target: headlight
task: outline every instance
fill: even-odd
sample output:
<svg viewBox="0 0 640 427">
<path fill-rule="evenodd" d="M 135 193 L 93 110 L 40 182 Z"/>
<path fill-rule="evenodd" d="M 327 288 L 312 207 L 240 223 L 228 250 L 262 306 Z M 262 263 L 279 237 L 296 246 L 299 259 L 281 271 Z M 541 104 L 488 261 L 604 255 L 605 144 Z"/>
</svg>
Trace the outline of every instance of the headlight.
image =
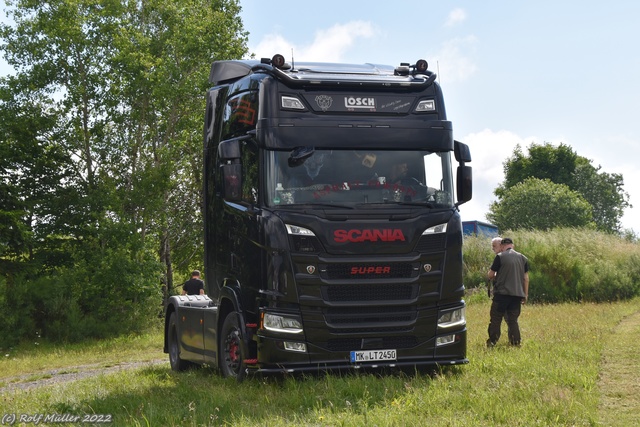
<svg viewBox="0 0 640 427">
<path fill-rule="evenodd" d="M 425 230 L 422 234 L 422 235 L 435 234 L 442 233 L 446 233 L 447 229 L 447 223 L 443 223 L 435 226 L 433 226 Z"/>
<path fill-rule="evenodd" d="M 297 97 L 289 96 L 282 96 L 281 99 L 281 107 L 286 109 L 305 110 L 305 106 L 304 105 Z"/>
<path fill-rule="evenodd" d="M 315 235 L 312 231 L 305 228 L 294 225 L 286 224 L 286 226 L 288 234 L 296 236 L 315 236 Z"/>
<path fill-rule="evenodd" d="M 462 308 L 451 310 L 441 313 L 438 319 L 438 328 L 449 328 L 466 324 L 465 312 L 465 308 L 463 306 Z"/>
<path fill-rule="evenodd" d="M 417 112 L 431 112 L 436 110 L 435 104 L 435 100 L 431 99 L 427 99 L 429 100 L 424 100 L 420 101 L 415 110 Z"/>
<path fill-rule="evenodd" d="M 262 323 L 261 327 L 266 330 L 276 332 L 298 334 L 303 332 L 302 323 L 298 318 L 271 313 L 263 312 L 262 315 Z"/>
</svg>

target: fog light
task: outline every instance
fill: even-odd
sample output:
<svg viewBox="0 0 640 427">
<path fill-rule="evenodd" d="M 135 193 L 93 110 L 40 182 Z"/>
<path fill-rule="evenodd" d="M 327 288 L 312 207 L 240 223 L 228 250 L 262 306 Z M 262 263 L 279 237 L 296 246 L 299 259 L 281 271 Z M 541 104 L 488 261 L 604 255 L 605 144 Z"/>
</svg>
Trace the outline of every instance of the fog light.
<svg viewBox="0 0 640 427">
<path fill-rule="evenodd" d="M 307 349 L 305 343 L 284 341 L 283 343 L 284 345 L 284 349 L 290 351 L 298 352 L 302 352 L 306 353 Z"/>
<path fill-rule="evenodd" d="M 453 343 L 455 340 L 455 334 L 451 334 L 449 335 L 441 336 L 436 338 L 436 345 L 437 347 Z"/>
</svg>

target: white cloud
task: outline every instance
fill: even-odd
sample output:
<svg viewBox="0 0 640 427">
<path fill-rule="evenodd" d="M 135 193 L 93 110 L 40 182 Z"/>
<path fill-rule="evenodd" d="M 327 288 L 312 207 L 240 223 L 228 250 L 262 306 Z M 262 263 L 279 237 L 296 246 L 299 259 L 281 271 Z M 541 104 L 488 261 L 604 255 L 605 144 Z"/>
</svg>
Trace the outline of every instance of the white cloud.
<svg viewBox="0 0 640 427">
<path fill-rule="evenodd" d="M 636 159 L 640 143 L 637 139 L 624 135 L 611 134 L 596 139 L 589 145 L 577 145 L 572 147 L 577 154 L 591 160 L 594 167 L 601 166 L 601 172 L 612 174 L 622 174 L 624 185 L 623 189 L 631 196 L 629 201 L 633 208 L 627 208 L 621 220 L 622 229 L 632 229 L 640 235 L 640 186 L 634 185 L 640 181 L 640 170 L 637 166 Z M 609 150 L 608 147 L 617 147 Z"/>
<path fill-rule="evenodd" d="M 449 13 L 447 21 L 445 22 L 445 26 L 449 27 L 460 23 L 466 20 L 467 16 L 465 10 L 461 8 L 458 8 L 454 9 Z"/>
<path fill-rule="evenodd" d="M 446 41 L 438 52 L 431 56 L 436 59 L 441 81 L 443 78 L 448 83 L 466 80 L 476 72 L 477 66 L 472 58 L 478 41 L 474 35 L 461 38 L 457 38 Z"/>
<path fill-rule="evenodd" d="M 460 211 L 463 220 L 477 220 L 486 221 L 486 217 L 490 204 L 497 199 L 493 193 L 497 186 L 504 181 L 504 163 L 513 153 L 515 147 L 519 144 L 524 154 L 528 154 L 528 147 L 533 143 L 537 144 L 550 143 L 556 146 L 562 143 L 571 146 L 570 141 L 563 137 L 543 139 L 535 136 L 523 137 L 506 130 L 493 131 L 488 128 L 479 132 L 469 134 L 460 140 L 470 146 L 472 161 L 469 165 L 473 167 L 473 196 L 472 200 L 461 206 Z M 630 184 L 640 181 L 640 170 L 629 160 L 617 164 L 614 171 L 603 164 L 602 171 L 609 173 L 622 173 L 625 184 L 625 190 L 630 194 L 632 205 L 640 199 L 640 191 L 636 190 Z M 625 212 L 621 222 L 623 229 L 634 229 L 636 233 L 640 233 L 640 210 L 628 208 Z M 591 160 L 594 167 L 600 165 L 599 159 L 580 152 L 580 148 L 572 147 L 577 154 Z"/>
<path fill-rule="evenodd" d="M 288 58 L 292 49 L 296 49 L 294 45 L 279 34 L 269 34 L 262 39 L 256 47 L 249 51 L 255 55 L 257 59 L 263 58 L 271 58 L 274 54 L 279 53 Z"/>
<path fill-rule="evenodd" d="M 469 165 L 473 167 L 473 199 L 460 207 L 461 215 L 463 220 L 479 220 L 484 221 L 490 205 L 496 198 L 493 192 L 498 185 L 504 181 L 503 162 L 513 154 L 515 147 L 519 144 L 525 153 L 528 146 L 533 142 L 540 143 L 539 138 L 535 137 L 521 137 L 512 132 L 505 130 L 494 131 L 486 129 L 466 136 L 460 140 L 470 146 L 472 161 Z"/>
<path fill-rule="evenodd" d="M 298 45 L 277 34 L 271 34 L 264 37 L 254 49 L 250 49 L 258 58 L 265 57 L 270 57 L 275 53 L 280 53 L 289 58 L 293 48 L 293 56 L 296 61 L 333 62 L 339 62 L 343 60 L 343 56 L 354 44 L 359 38 L 371 38 L 374 34 L 374 28 L 371 23 L 362 21 L 354 21 L 344 24 L 337 24 L 328 29 L 317 31 L 314 40 L 308 45 Z"/>
</svg>

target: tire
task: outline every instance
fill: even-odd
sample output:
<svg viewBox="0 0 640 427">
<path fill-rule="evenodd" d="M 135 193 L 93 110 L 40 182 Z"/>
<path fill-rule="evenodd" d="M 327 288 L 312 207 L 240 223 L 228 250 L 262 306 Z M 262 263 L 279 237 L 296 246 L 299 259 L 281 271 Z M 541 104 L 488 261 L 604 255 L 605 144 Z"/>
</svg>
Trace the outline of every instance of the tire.
<svg viewBox="0 0 640 427">
<path fill-rule="evenodd" d="M 178 337 L 177 314 L 173 312 L 170 317 L 167 331 L 169 358 L 171 369 L 178 372 L 183 371 L 189 368 L 191 364 L 187 361 L 180 358 L 180 345 Z"/>
<path fill-rule="evenodd" d="M 242 333 L 239 320 L 240 316 L 237 312 L 233 311 L 227 315 L 223 323 L 220 336 L 219 368 L 223 377 L 228 378 L 235 378 L 239 383 L 243 380 L 246 374 L 246 366 L 245 362 L 246 356 Z"/>
</svg>

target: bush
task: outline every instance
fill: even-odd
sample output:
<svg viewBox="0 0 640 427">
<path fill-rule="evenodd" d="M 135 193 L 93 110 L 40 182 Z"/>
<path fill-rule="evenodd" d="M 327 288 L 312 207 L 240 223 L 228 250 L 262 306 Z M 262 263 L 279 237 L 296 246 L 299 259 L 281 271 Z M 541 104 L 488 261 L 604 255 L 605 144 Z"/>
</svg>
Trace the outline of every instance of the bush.
<svg viewBox="0 0 640 427">
<path fill-rule="evenodd" d="M 491 248 L 491 238 L 484 236 L 464 236 L 463 249 L 463 282 L 467 288 L 486 287 L 488 281 L 487 276 L 487 272 L 495 256 Z"/>
<path fill-rule="evenodd" d="M 637 243 L 621 237 L 589 229 L 557 229 L 549 231 L 516 231 L 503 234 L 513 238 L 516 250 L 524 254 L 529 259 L 530 271 L 529 301 L 534 302 L 546 302 L 551 303 L 575 301 L 590 301 L 594 302 L 624 300 L 640 295 L 640 247 Z M 471 289 L 484 286 L 486 273 L 494 256 L 490 244 L 490 239 L 483 237 L 465 236 L 464 245 L 464 284 Z"/>
<path fill-rule="evenodd" d="M 7 348 L 16 345 L 24 337 L 31 337 L 35 335 L 36 331 L 35 323 L 31 314 L 34 310 L 33 302 L 30 297 L 30 292 L 28 287 L 22 286 L 26 279 L 21 274 L 14 277 L 15 283 L 20 283 L 20 287 L 12 283 L 8 283 L 5 277 L 0 277 L 0 348 Z"/>
<path fill-rule="evenodd" d="M 162 300 L 160 289 L 159 264 L 151 257 L 138 256 L 134 260 L 124 248 L 104 249 L 98 254 L 76 254 L 75 268 L 61 268 L 31 279 L 20 277 L 15 279 L 19 286 L 9 286 L 4 277 L 0 278 L 0 309 L 2 313 L 0 324 L 0 347 L 8 347 L 36 334 L 52 341 L 63 342 L 75 342 L 90 338 L 103 338 L 131 332 L 139 332 L 147 328 L 156 317 Z"/>
</svg>

